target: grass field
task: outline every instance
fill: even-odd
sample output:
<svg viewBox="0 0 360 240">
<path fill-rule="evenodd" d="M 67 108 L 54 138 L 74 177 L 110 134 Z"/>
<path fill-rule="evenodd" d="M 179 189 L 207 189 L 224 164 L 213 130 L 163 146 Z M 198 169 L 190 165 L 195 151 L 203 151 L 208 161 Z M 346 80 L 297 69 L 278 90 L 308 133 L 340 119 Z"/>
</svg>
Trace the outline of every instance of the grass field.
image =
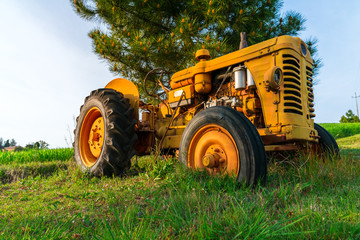
<svg viewBox="0 0 360 240">
<path fill-rule="evenodd" d="M 360 134 L 360 123 L 324 123 L 319 125 L 323 126 L 326 129 L 333 135 L 335 139 L 338 139 L 351 136 L 358 134 Z"/>
<path fill-rule="evenodd" d="M 246 188 L 234 183 L 234 179 L 227 177 L 210 177 L 203 173 L 188 170 L 178 163 L 176 159 L 154 163 L 152 157 L 143 157 L 133 161 L 133 165 L 127 176 L 111 178 L 96 178 L 85 175 L 79 171 L 70 157 L 72 150 L 54 150 L 45 160 L 36 154 L 17 162 L 16 153 L 12 155 L 13 163 L 0 154 L 0 178 L 3 183 L 0 188 L 0 239 L 277 239 L 281 238 L 290 239 L 360 239 L 360 134 L 337 140 L 341 148 L 342 159 L 321 161 L 305 156 L 269 162 L 267 185 L 254 188 Z M 62 153 L 68 158 L 61 158 Z"/>
<path fill-rule="evenodd" d="M 42 150 L 29 150 L 18 152 L 0 152 L 0 164 L 3 165 L 18 163 L 22 164 L 24 163 L 43 162 L 47 162 L 50 160 L 67 161 L 71 158 L 73 154 L 73 150 L 71 149 L 44 149 Z"/>
</svg>

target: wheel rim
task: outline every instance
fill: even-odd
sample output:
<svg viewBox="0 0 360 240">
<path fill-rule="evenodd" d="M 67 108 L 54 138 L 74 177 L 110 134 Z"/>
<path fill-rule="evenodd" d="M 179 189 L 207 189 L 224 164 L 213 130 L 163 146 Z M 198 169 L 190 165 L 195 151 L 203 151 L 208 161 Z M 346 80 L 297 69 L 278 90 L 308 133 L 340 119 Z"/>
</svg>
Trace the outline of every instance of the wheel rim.
<svg viewBox="0 0 360 240">
<path fill-rule="evenodd" d="M 87 112 L 82 124 L 80 132 L 79 145 L 81 160 L 86 167 L 90 167 L 94 165 L 101 153 L 103 145 L 104 139 L 104 120 L 100 111 L 97 107 L 93 107 Z"/>
<path fill-rule="evenodd" d="M 190 142 L 187 154 L 187 158 L 188 168 L 205 169 L 210 174 L 222 174 L 237 175 L 239 171 L 240 167 L 238 150 L 235 141 L 229 132 L 222 127 L 215 124 L 211 124 L 202 127 L 195 132 Z"/>
</svg>

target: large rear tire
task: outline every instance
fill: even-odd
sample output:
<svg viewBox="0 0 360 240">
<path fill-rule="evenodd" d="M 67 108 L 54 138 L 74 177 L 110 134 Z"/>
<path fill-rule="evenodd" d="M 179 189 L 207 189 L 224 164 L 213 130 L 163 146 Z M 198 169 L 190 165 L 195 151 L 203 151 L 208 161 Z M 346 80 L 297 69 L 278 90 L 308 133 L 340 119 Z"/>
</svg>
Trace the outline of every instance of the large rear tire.
<svg viewBox="0 0 360 240">
<path fill-rule="evenodd" d="M 77 125 L 74 132 L 75 136 L 74 149 L 74 157 L 76 162 L 83 171 L 89 172 L 96 176 L 108 175 L 108 176 L 121 174 L 131 166 L 130 158 L 135 154 L 134 144 L 137 138 L 135 131 L 134 109 L 130 105 L 128 99 L 124 98 L 122 94 L 112 89 L 99 89 L 94 91 L 85 99 L 85 103 L 80 109 L 80 114 L 77 120 Z"/>
<path fill-rule="evenodd" d="M 267 171 L 266 156 L 264 146 L 260 136 L 255 127 L 244 115 L 230 108 L 224 107 L 212 107 L 197 114 L 189 123 L 185 129 L 181 141 L 179 151 L 179 157 L 181 162 L 190 168 L 197 169 L 204 169 L 210 174 L 228 174 L 236 177 L 237 181 L 249 185 L 253 185 L 260 181 L 264 183 Z"/>
</svg>

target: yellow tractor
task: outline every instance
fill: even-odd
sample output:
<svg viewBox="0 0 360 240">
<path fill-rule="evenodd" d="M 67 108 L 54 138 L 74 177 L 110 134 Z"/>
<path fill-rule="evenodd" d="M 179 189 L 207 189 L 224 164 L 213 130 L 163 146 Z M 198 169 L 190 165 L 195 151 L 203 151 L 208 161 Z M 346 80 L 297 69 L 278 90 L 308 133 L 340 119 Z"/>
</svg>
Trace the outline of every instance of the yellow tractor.
<svg viewBox="0 0 360 240">
<path fill-rule="evenodd" d="M 211 60 L 209 51 L 205 49 L 198 50 L 195 55 L 197 63 L 193 66 L 175 73 L 167 84 L 163 80 L 164 70 L 155 69 L 148 74 L 155 73 L 160 74 L 156 88 L 150 91 L 145 77 L 144 84 L 145 92 L 161 100 L 160 105 L 154 105 L 143 102 L 139 97 L 138 87 L 126 79 L 114 79 L 103 88 L 94 91 L 87 97 L 78 117 L 75 131 L 74 158 L 81 169 L 97 176 L 121 174 L 131 166 L 131 159 L 135 154 L 140 156 L 150 154 L 155 147 L 163 152 L 177 152 L 180 161 L 190 168 L 204 170 L 211 174 L 227 174 L 235 176 L 238 181 L 247 184 L 253 184 L 266 178 L 267 167 L 266 152 L 302 150 L 311 148 L 320 153 L 338 154 L 339 149 L 334 139 L 325 129 L 314 123 L 314 101 L 312 71 L 313 61 L 306 45 L 299 37 L 281 36 L 239 50 Z M 162 90 L 166 97 L 159 97 Z"/>
</svg>

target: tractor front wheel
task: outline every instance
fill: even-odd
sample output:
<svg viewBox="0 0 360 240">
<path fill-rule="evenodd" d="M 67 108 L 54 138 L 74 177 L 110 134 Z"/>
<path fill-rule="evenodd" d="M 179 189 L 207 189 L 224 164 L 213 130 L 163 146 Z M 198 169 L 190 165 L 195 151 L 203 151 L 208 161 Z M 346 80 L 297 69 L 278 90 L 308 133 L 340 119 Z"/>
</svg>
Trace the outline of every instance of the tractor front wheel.
<svg viewBox="0 0 360 240">
<path fill-rule="evenodd" d="M 96 176 L 110 175 L 119 175 L 131 166 L 130 158 L 135 154 L 135 150 L 133 146 L 137 138 L 134 127 L 135 126 L 134 111 L 130 105 L 128 99 L 124 98 L 122 94 L 112 89 L 99 89 L 94 91 L 85 99 L 85 103 L 80 109 L 80 114 L 77 120 L 77 125 L 74 132 L 75 136 L 74 149 L 74 157 L 76 162 L 83 171 L 87 171 Z"/>
<path fill-rule="evenodd" d="M 199 113 L 190 121 L 183 134 L 180 145 L 179 154 L 180 161 L 190 168 L 206 170 L 210 175 L 221 174 L 228 174 L 236 177 L 237 181 L 250 185 L 256 184 L 258 181 L 264 182 L 266 177 L 266 158 L 264 146 L 260 136 L 255 127 L 244 115 L 230 108 L 224 107 L 212 107 Z"/>
</svg>

